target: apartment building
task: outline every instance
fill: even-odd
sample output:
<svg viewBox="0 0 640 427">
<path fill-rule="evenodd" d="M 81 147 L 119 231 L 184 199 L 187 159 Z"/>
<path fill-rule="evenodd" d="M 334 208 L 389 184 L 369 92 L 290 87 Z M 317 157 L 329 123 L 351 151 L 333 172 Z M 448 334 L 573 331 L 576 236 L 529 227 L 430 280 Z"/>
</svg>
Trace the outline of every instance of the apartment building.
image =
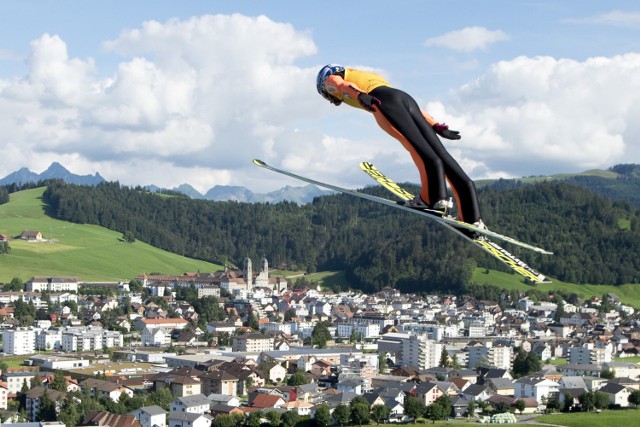
<svg viewBox="0 0 640 427">
<path fill-rule="evenodd" d="M 274 339 L 269 336 L 258 334 L 245 334 L 233 338 L 232 349 L 233 352 L 252 352 L 259 353 L 265 351 L 270 351 L 274 349 Z"/>
<path fill-rule="evenodd" d="M 3 352 L 7 354 L 18 355 L 26 355 L 35 353 L 36 347 L 36 329 L 29 327 L 25 328 L 7 329 L 3 331 Z"/>
</svg>

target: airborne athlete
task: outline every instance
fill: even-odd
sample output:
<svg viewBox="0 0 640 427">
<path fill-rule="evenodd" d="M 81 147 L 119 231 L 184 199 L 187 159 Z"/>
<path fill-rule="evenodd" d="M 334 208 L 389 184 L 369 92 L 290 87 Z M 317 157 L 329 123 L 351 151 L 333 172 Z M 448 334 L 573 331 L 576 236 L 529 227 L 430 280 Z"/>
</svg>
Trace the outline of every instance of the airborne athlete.
<svg viewBox="0 0 640 427">
<path fill-rule="evenodd" d="M 379 126 L 389 134 L 401 142 L 404 148 L 408 150 L 419 171 L 422 187 L 420 193 L 412 200 L 404 202 L 406 206 L 418 209 L 427 209 L 440 211 L 444 215 L 452 205 L 447 197 L 446 186 L 447 180 L 452 189 L 458 208 L 459 219 L 482 229 L 486 228 L 481 218 L 475 185 L 453 157 L 448 153 L 438 136 L 453 140 L 461 139 L 458 131 L 450 130 L 447 125 L 439 123 L 428 114 L 420 109 L 417 103 L 409 94 L 394 88 L 379 74 L 348 68 L 333 64 L 329 64 L 321 69 L 317 76 L 317 90 L 326 99 L 337 106 L 343 102 L 353 107 L 365 109 L 373 114 Z"/>
</svg>

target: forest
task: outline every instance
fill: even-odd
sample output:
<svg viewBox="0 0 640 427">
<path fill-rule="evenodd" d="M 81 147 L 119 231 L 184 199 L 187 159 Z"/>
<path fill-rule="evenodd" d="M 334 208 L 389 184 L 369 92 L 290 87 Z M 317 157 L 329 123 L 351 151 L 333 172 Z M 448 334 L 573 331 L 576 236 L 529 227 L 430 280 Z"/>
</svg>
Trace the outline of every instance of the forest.
<svg viewBox="0 0 640 427">
<path fill-rule="evenodd" d="M 240 265 L 246 257 L 257 258 L 268 257 L 271 265 L 282 269 L 314 271 L 344 270 L 352 286 L 367 291 L 374 291 L 391 285 L 406 292 L 454 291 L 468 285 L 475 266 L 503 269 L 498 263 L 451 232 L 424 218 L 345 195 L 320 196 L 310 204 L 300 206 L 289 202 L 271 204 L 206 201 L 152 193 L 141 187 L 131 188 L 113 182 L 91 187 L 51 181 L 44 195 L 49 215 L 66 221 L 100 225 L 119 232 L 133 234 L 135 238 L 174 253 L 223 264 Z M 552 277 L 575 283 L 611 284 L 636 283 L 640 282 L 640 218 L 637 207 L 627 201 L 614 201 L 580 186 L 556 181 L 525 185 L 516 181 L 500 180 L 479 190 L 484 221 L 492 229 L 553 251 L 553 256 L 535 254 L 511 247 L 514 254 Z M 389 195 L 380 187 L 367 187 L 364 191 L 384 197 Z M 417 187 L 406 184 L 414 192 Z"/>
</svg>

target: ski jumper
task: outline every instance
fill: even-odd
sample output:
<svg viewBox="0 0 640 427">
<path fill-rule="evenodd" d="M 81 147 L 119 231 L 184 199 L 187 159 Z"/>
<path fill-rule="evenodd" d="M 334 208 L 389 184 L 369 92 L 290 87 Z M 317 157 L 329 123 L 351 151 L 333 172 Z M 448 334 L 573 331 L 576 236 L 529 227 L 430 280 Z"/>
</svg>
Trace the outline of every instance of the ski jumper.
<svg viewBox="0 0 640 427">
<path fill-rule="evenodd" d="M 480 220 L 480 211 L 474 183 L 463 170 L 458 163 L 448 152 L 432 127 L 437 123 L 435 119 L 420 109 L 417 103 L 409 94 L 391 87 L 383 77 L 375 73 L 346 68 L 343 77 L 336 74 L 327 77 L 324 87 L 328 94 L 353 107 L 362 108 L 357 97 L 362 91 L 376 98 L 381 102 L 371 111 L 379 126 L 390 135 L 400 141 L 404 147 L 410 154 L 419 171 L 422 188 L 419 195 L 427 204 L 432 205 L 436 202 L 447 198 L 446 184 L 448 180 L 458 207 L 458 215 L 461 220 L 470 223 Z"/>
</svg>

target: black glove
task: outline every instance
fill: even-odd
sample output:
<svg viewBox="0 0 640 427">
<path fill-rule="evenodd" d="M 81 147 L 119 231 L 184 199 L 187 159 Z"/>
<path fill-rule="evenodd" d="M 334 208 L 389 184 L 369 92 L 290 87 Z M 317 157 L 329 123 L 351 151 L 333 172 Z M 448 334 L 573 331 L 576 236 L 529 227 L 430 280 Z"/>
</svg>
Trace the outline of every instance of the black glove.
<svg viewBox="0 0 640 427">
<path fill-rule="evenodd" d="M 377 98 L 363 92 L 358 95 L 358 100 L 361 106 L 366 110 L 370 112 L 377 111 L 373 108 L 374 106 L 378 107 L 381 105 L 381 101 Z"/>
<path fill-rule="evenodd" d="M 448 126 L 444 123 L 435 123 L 432 127 L 436 133 L 444 138 L 452 140 L 456 140 L 461 139 L 460 133 L 459 131 L 449 130 Z"/>
</svg>

